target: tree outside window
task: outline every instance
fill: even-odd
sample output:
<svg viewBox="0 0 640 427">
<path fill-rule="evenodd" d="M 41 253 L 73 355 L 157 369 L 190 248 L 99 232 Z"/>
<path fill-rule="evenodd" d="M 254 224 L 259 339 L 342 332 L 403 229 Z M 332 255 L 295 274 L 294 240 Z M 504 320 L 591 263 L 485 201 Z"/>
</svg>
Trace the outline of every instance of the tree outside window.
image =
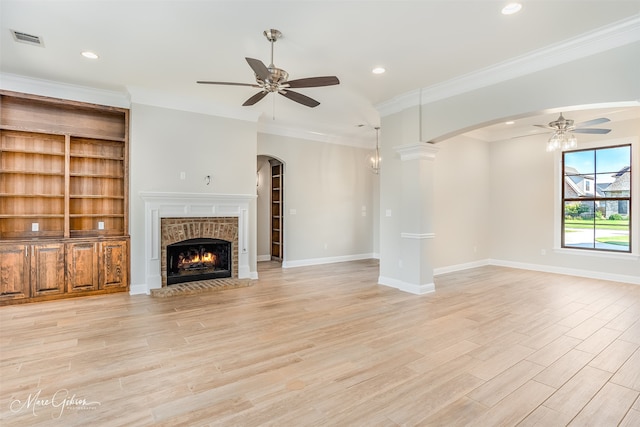
<svg viewBox="0 0 640 427">
<path fill-rule="evenodd" d="M 631 204 L 631 145 L 583 150 L 569 151 L 563 153 L 563 190 L 562 247 L 590 250 L 631 252 L 630 230 Z"/>
</svg>

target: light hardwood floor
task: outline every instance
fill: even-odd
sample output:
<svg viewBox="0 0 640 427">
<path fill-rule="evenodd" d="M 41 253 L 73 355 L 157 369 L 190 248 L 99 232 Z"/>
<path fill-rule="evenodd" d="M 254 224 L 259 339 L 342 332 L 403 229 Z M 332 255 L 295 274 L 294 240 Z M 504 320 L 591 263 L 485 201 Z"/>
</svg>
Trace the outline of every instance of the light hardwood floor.
<svg viewBox="0 0 640 427">
<path fill-rule="evenodd" d="M 137 426 L 217 425 L 228 426 L 394 426 L 398 425 L 459 426 L 561 425 L 640 426 L 640 286 L 497 267 L 484 267 L 436 277 L 436 292 L 418 297 L 376 284 L 378 265 L 374 260 L 281 270 L 270 263 L 260 263 L 260 279 L 251 287 L 195 295 L 166 298 L 120 294 L 0 308 L 1 334 L 0 425 Z"/>
</svg>

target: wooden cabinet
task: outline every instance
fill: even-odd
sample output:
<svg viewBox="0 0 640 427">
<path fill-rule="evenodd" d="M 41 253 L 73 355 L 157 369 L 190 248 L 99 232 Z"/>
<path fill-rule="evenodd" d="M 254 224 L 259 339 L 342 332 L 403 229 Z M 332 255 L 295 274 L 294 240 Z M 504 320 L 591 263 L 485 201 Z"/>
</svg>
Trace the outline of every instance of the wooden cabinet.
<svg viewBox="0 0 640 427">
<path fill-rule="evenodd" d="M 30 262 L 31 296 L 34 297 L 41 296 L 58 295 L 64 293 L 65 277 L 65 270 L 64 261 L 65 257 L 64 248 L 64 244 L 56 243 L 50 244 L 38 244 L 30 246 L 30 252 L 31 258 Z"/>
<path fill-rule="evenodd" d="M 31 298 L 54 295 L 61 295 L 64 291 L 65 278 L 64 259 L 64 244 L 55 243 L 47 244 L 0 244 L 0 301 L 24 300 Z"/>
<path fill-rule="evenodd" d="M 99 284 L 99 289 L 115 289 L 128 287 L 128 245 L 126 241 L 101 242 L 100 256 L 100 260 L 99 264 L 101 269 L 99 276 L 100 277 Z"/>
<path fill-rule="evenodd" d="M 28 251 L 29 249 L 28 245 L 20 244 L 10 244 L 0 246 L 0 301 L 6 301 L 23 300 L 30 297 L 30 271 Z"/>
<path fill-rule="evenodd" d="M 66 262 L 67 276 L 67 292 L 71 293 L 76 292 L 94 291 L 98 289 L 98 254 L 97 252 L 98 242 L 79 242 L 77 243 L 71 243 L 67 244 L 66 252 L 67 264 Z"/>
<path fill-rule="evenodd" d="M 66 296 L 102 290 L 128 290 L 128 246 L 128 132 L 129 111 L 125 109 L 43 97 L 0 90 L 0 248 L 3 252 L 1 280 L 3 300 L 21 300 L 55 295 Z M 10 259 L 17 258 L 17 248 L 27 245 L 28 273 L 31 277 L 31 287 L 19 285 L 17 277 L 25 274 L 20 265 L 12 265 Z M 56 275 L 48 271 L 54 264 L 60 267 Z"/>
</svg>

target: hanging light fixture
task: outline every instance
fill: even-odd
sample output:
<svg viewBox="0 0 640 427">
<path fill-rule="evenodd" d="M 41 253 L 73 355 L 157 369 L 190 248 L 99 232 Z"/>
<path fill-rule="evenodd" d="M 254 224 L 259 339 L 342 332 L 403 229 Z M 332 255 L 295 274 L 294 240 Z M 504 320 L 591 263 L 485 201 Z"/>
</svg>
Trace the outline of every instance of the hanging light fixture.
<svg viewBox="0 0 640 427">
<path fill-rule="evenodd" d="M 555 131 L 547 143 L 546 150 L 548 152 L 552 152 L 552 151 L 573 149 L 577 147 L 577 139 L 575 135 L 571 132 L 562 129 Z"/>
<path fill-rule="evenodd" d="M 379 149 L 379 131 L 380 127 L 378 126 L 374 128 L 376 131 L 376 147 L 370 158 L 370 166 L 374 174 L 379 174 L 380 166 L 381 159 Z"/>
</svg>

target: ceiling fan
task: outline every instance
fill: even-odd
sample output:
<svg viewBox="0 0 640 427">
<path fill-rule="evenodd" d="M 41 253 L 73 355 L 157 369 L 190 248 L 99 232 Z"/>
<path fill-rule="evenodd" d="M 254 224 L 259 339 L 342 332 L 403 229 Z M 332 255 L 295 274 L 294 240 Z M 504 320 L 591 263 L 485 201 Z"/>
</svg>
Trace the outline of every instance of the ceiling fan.
<svg viewBox="0 0 640 427">
<path fill-rule="evenodd" d="M 611 121 L 607 118 L 599 118 L 590 120 L 574 125 L 574 120 L 564 118 L 561 112 L 558 119 L 549 123 L 548 125 L 542 125 L 536 124 L 535 126 L 554 131 L 546 146 L 546 151 L 551 152 L 559 150 L 563 150 L 575 149 L 577 146 L 577 139 L 573 133 L 596 134 L 606 134 L 610 132 L 610 129 L 595 128 L 590 128 L 590 126 Z"/>
<path fill-rule="evenodd" d="M 603 123 L 609 122 L 611 120 L 607 118 L 598 118 L 590 120 L 574 125 L 574 120 L 564 118 L 561 112 L 558 119 L 549 123 L 548 125 L 535 124 L 535 126 L 551 130 L 555 132 L 568 132 L 590 134 L 608 134 L 612 129 L 592 128 L 588 127 Z"/>
<path fill-rule="evenodd" d="M 256 83 L 241 83 L 209 81 L 196 81 L 201 84 L 244 86 L 259 88 L 262 90 L 246 100 L 242 105 L 245 106 L 250 106 L 255 104 L 262 99 L 269 93 L 277 93 L 291 100 L 312 108 L 318 106 L 320 102 L 300 93 L 289 90 L 292 88 L 304 88 L 336 85 L 340 83 L 338 78 L 335 76 L 312 77 L 293 80 L 288 80 L 289 75 L 286 71 L 275 66 L 273 60 L 273 51 L 274 43 L 282 36 L 281 32 L 275 29 L 270 29 L 263 32 L 264 35 L 271 44 L 271 62 L 268 67 L 260 60 L 246 57 L 245 59 L 255 74 Z"/>
</svg>

